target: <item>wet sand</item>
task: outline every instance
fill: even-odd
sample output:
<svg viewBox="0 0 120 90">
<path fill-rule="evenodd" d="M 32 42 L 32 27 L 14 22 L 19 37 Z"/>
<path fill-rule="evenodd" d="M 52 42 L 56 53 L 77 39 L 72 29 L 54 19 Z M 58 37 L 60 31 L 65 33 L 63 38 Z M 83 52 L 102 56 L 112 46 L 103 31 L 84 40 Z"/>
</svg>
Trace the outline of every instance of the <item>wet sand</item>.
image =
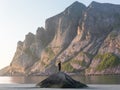
<svg viewBox="0 0 120 90">
<path fill-rule="evenodd" d="M 53 88 L 55 89 L 51 88 L 39 88 L 35 87 L 35 84 L 0 84 L 0 90 L 63 90 L 61 89 Z M 117 85 L 103 85 L 97 84 L 99 85 L 96 84 L 92 85 L 94 84 L 90 84 L 89 86 L 88 84 L 89 88 L 81 89 L 76 89 L 79 90 L 120 90 L 120 85 L 119 84 Z M 77 90 L 75 89 L 66 89 L 69 90 Z"/>
</svg>

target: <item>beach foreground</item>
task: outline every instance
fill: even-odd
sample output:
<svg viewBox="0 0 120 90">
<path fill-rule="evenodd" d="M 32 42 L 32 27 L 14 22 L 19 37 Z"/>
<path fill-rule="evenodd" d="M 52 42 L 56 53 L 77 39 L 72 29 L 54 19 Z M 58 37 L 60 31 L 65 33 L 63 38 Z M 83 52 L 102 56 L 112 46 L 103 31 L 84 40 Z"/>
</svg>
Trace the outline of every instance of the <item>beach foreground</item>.
<svg viewBox="0 0 120 90">
<path fill-rule="evenodd" d="M 35 84 L 0 84 L 0 90 L 53 90 L 53 88 L 39 88 L 35 87 Z M 120 85 L 103 85 L 91 84 L 93 85 L 89 85 L 88 84 L 89 88 L 81 89 L 79 90 L 120 90 Z M 61 90 L 63 89 L 60 89 L 56 88 L 56 89 L 54 87 L 54 90 Z M 71 90 L 76 90 L 74 89 L 68 89 Z M 78 89 L 77 88 L 77 90 L 78 90 Z"/>
</svg>

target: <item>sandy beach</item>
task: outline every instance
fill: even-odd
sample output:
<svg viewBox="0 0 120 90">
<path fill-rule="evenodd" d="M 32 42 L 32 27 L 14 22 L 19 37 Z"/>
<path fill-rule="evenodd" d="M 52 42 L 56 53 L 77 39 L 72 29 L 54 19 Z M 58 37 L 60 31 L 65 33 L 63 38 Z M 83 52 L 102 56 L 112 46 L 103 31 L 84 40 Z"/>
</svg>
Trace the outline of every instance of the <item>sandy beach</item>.
<svg viewBox="0 0 120 90">
<path fill-rule="evenodd" d="M 53 88 L 37 88 L 37 87 L 35 87 L 35 84 L 0 84 L 0 90 L 53 90 Z M 93 84 L 88 85 L 89 86 L 89 88 L 85 88 L 85 89 L 79 89 L 79 90 L 120 90 L 120 85 L 97 85 L 97 84 L 95 84 L 93 85 Z M 62 90 L 62 89 L 57 89 L 57 88 L 54 88 L 54 90 Z M 69 90 L 75 90 L 75 89 L 69 89 Z M 77 89 L 78 90 L 78 89 Z"/>
</svg>

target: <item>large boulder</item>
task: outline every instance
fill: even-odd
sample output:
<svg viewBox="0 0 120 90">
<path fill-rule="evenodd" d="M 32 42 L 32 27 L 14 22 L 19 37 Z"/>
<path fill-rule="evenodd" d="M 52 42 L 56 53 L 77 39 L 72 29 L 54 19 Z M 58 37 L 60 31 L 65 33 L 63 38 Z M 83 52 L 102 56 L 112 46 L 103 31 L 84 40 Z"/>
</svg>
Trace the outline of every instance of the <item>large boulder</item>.
<svg viewBox="0 0 120 90">
<path fill-rule="evenodd" d="M 73 79 L 68 75 L 62 72 L 58 72 L 58 73 L 53 74 L 47 78 L 36 85 L 37 87 L 44 88 L 84 88 L 88 87 L 88 86 Z"/>
</svg>

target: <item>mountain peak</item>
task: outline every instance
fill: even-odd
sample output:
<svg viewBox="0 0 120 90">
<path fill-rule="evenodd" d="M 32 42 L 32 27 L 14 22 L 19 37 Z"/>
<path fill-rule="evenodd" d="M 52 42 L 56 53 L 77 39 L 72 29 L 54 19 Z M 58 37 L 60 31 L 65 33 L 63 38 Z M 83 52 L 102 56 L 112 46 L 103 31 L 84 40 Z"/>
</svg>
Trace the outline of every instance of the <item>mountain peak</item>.
<svg viewBox="0 0 120 90">
<path fill-rule="evenodd" d="M 81 6 L 79 5 L 84 6 L 85 6 L 85 5 L 77 1 L 73 2 L 69 7 Z"/>
<path fill-rule="evenodd" d="M 65 11 L 69 11 L 73 12 L 78 10 L 82 10 L 86 8 L 87 7 L 83 4 L 77 1 L 75 1 L 75 2 L 70 5 L 70 6 L 65 9 Z"/>
<path fill-rule="evenodd" d="M 92 1 L 91 4 L 100 4 L 98 2 L 94 1 Z"/>
<path fill-rule="evenodd" d="M 74 4 L 80 4 L 80 2 L 76 1 L 74 2 L 72 3 Z"/>
<path fill-rule="evenodd" d="M 101 3 L 94 1 L 92 1 L 89 6 L 95 6 L 95 7 L 99 5 L 101 5 Z"/>
<path fill-rule="evenodd" d="M 93 0 L 89 6 L 98 6 L 98 5 L 102 7 L 104 6 L 109 7 L 111 7 L 111 5 L 114 6 L 119 6 L 119 5 L 108 3 L 101 3 L 94 1 Z"/>
</svg>

